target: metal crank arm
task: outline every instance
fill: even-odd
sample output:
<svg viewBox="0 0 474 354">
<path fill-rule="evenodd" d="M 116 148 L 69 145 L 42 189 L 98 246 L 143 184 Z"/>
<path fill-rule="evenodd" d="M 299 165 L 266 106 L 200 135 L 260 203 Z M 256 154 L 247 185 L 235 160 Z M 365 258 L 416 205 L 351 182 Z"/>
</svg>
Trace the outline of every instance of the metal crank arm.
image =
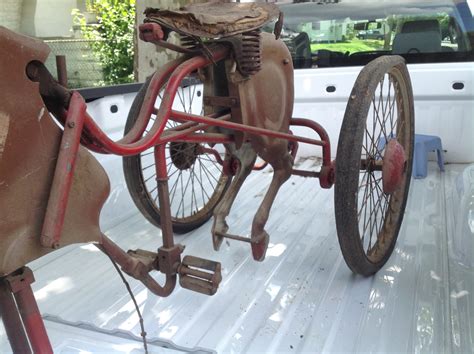
<svg viewBox="0 0 474 354">
<path fill-rule="evenodd" d="M 140 281 L 151 291 L 156 295 L 166 297 L 174 290 L 176 283 L 176 278 L 179 273 L 180 279 L 180 285 L 184 288 L 204 294 L 209 295 L 215 294 L 222 279 L 220 263 L 192 256 L 187 256 L 181 261 L 180 256 L 185 247 L 179 244 L 171 248 L 160 247 L 157 253 L 143 250 L 137 250 L 125 252 L 103 234 L 101 242 L 97 247 L 105 253 L 112 259 L 119 264 L 123 271 L 130 276 Z M 154 270 L 158 270 L 166 275 L 166 280 L 163 286 L 159 285 L 148 273 Z"/>
<path fill-rule="evenodd" d="M 255 260 L 259 261 L 263 261 L 268 248 L 269 242 L 269 235 L 265 232 L 262 233 L 254 237 L 246 237 L 220 232 L 216 232 L 213 236 L 218 238 L 220 237 L 248 243 L 250 244 L 252 250 L 252 254 Z"/>
<path fill-rule="evenodd" d="M 124 272 L 130 276 L 140 281 L 153 293 L 158 296 L 165 297 L 170 295 L 176 286 L 176 272 L 166 274 L 165 284 L 162 286 L 155 281 L 148 272 L 157 269 L 158 262 L 156 253 L 139 250 L 126 252 L 104 235 L 102 235 L 101 243 L 95 245 L 97 247 L 119 265 Z M 177 245 L 175 254 L 177 254 L 178 260 L 177 266 L 180 264 L 179 260 L 180 254 L 184 248 L 180 245 Z"/>
<path fill-rule="evenodd" d="M 180 277 L 180 284 L 184 288 L 209 295 L 215 294 L 222 278 L 220 263 L 187 255 L 182 261 L 181 256 L 185 246 L 174 244 L 169 197 L 167 169 L 166 168 L 165 148 L 163 144 L 155 147 L 155 153 L 157 164 L 157 185 L 162 221 L 161 225 L 163 244 L 156 253 L 142 250 L 125 252 L 103 234 L 101 243 L 98 247 L 119 264 L 124 272 L 140 281 L 155 294 L 159 296 L 167 296 L 174 290 L 178 273 Z M 148 274 L 153 270 L 158 270 L 166 275 L 166 282 L 162 287 Z"/>
</svg>

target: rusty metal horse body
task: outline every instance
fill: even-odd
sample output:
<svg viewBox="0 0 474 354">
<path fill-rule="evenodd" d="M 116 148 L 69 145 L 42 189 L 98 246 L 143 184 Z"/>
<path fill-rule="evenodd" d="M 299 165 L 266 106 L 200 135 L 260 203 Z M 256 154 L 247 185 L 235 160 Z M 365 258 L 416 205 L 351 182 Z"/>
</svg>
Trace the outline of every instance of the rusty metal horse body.
<svg viewBox="0 0 474 354">
<path fill-rule="evenodd" d="M 285 44 L 278 39 L 282 18 L 276 23 L 274 34 L 260 32 L 260 28 L 279 14 L 278 8 L 270 3 L 195 4 L 181 11 L 163 11 L 148 9 L 146 21 L 140 28 L 140 39 L 184 53 L 181 57 L 160 67 L 137 96 L 127 123 L 133 123 L 122 139 L 113 142 L 86 112 L 86 103 L 79 93 L 67 90 L 55 81 L 44 65 L 49 49 L 39 41 L 24 37 L 0 27 L 0 42 L 6 50 L 0 57 L 1 88 L 0 105 L 0 286 L 0 312 L 14 351 L 22 352 L 31 345 L 35 352 L 52 352 L 31 287 L 32 274 L 24 265 L 62 246 L 74 243 L 93 242 L 129 275 L 139 280 L 153 293 L 159 296 L 169 296 L 179 279 L 181 287 L 209 295 L 215 294 L 222 279 L 220 263 L 188 255 L 181 258 L 184 246 L 174 243 L 173 233 L 176 220 L 171 213 L 168 166 L 195 171 L 190 166 L 200 153 L 212 155 L 218 162 L 219 180 L 214 188 L 219 196 L 204 202 L 197 219 L 183 214 L 185 226 L 197 228 L 214 215 L 212 230 L 214 248 L 218 250 L 224 238 L 249 242 L 254 260 L 263 261 L 270 238 L 264 228 L 279 188 L 292 175 L 318 178 L 321 188 L 331 188 L 336 179 L 328 134 L 316 121 L 292 117 L 294 90 L 291 55 Z M 343 158 L 336 183 L 336 206 L 349 212 L 335 213 L 339 239 L 346 262 L 355 272 L 365 275 L 373 274 L 384 265 L 393 250 L 405 208 L 411 172 L 414 127 L 411 85 L 403 58 L 396 57 L 379 57 L 364 68 L 358 78 L 349 102 L 342 130 L 348 143 L 339 144 Z M 94 152 L 138 159 L 146 151 L 153 149 L 157 195 L 153 201 L 159 200 L 159 222 L 153 222 L 161 227 L 162 245 L 156 252 L 145 250 L 124 251 L 102 233 L 99 226 L 99 214 L 110 189 L 106 173 L 86 148 Z M 254 166 L 258 155 L 274 168 L 273 179 L 253 220 L 250 238 L 229 234 L 226 218 L 243 183 Z M 387 74 L 399 87 L 393 101 L 402 123 L 393 125 L 393 112 L 384 117 L 383 122 L 390 122 L 393 136 L 381 161 L 377 142 L 371 139 L 376 156 L 361 152 L 373 151 L 363 145 L 363 136 L 367 129 L 367 115 L 377 88 Z M 371 247 L 365 252 L 359 232 L 360 213 L 357 206 L 360 172 L 376 181 L 390 182 L 392 188 L 381 195 L 377 189 L 365 190 L 364 199 L 394 197 L 394 209 L 390 206 L 382 217 L 384 227 L 377 234 L 377 253 Z M 188 75 L 199 75 L 204 85 L 204 115 L 173 110 L 173 103 L 182 82 Z M 319 171 L 293 170 L 293 159 L 299 142 L 322 147 L 322 164 Z M 289 130 L 290 124 L 312 129 L 320 139 L 294 135 Z M 138 188 L 135 203 L 143 211 L 141 200 L 151 196 L 143 182 Z M 182 46 L 166 42 L 170 30 L 182 35 Z M 164 284 L 159 284 L 149 273 L 156 269 L 165 275 Z M 225 144 L 226 159 L 212 147 L 216 144 Z M 370 211 L 369 222 L 379 226 L 378 213 Z M 229 189 L 222 188 L 231 174 L 233 179 Z M 372 132 L 377 122 L 385 129 L 377 113 Z M 186 146 L 173 156 L 173 149 L 182 145 Z M 172 160 L 168 164 L 166 152 L 168 147 Z M 351 186 L 350 193 L 346 195 L 347 184 Z M 159 96 L 160 108 L 154 107 Z M 143 172 L 140 163 L 135 170 Z M 384 174 L 385 165 L 392 167 Z"/>
<path fill-rule="evenodd" d="M 229 158 L 222 164 L 237 162 L 232 183 L 214 211 L 215 220 L 212 229 L 214 248 L 218 249 L 224 237 L 231 237 L 225 220 L 245 179 L 253 168 L 258 155 L 274 168 L 273 180 L 254 218 L 250 238 L 239 238 L 251 243 L 253 258 L 262 261 L 270 239 L 264 229 L 273 202 L 280 187 L 292 174 L 293 158 L 289 151 L 289 128 L 293 106 L 293 68 L 290 54 L 286 46 L 272 34 L 260 32 L 259 28 L 275 16 L 274 5 L 233 5 L 237 10 L 234 17 L 243 21 L 243 26 L 233 26 L 228 38 L 211 39 L 212 53 L 204 45 L 160 69 L 151 80 L 151 88 L 136 128 L 118 142 L 111 141 L 86 112 L 86 105 L 79 93 L 69 91 L 54 80 L 44 65 L 49 49 L 39 41 L 19 35 L 0 27 L 0 41 L 9 53 L 0 57 L 4 93 L 0 108 L 0 205 L 2 213 L 0 224 L 0 313 L 8 310 L 9 318 L 3 318 L 15 352 L 29 347 L 24 328 L 35 352 L 52 352 L 30 284 L 35 280 L 25 264 L 68 244 L 92 242 L 120 266 L 124 272 L 141 281 L 150 291 L 159 296 L 168 296 L 174 288 L 178 277 L 182 287 L 209 295 L 216 293 L 221 279 L 221 263 L 190 256 L 181 257 L 184 247 L 173 242 L 165 152 L 166 138 L 194 142 L 193 134 L 199 125 L 196 121 L 182 130 L 170 131 L 160 136 L 170 115 L 176 87 L 167 84 L 164 98 L 150 135 L 157 134 L 152 138 L 142 135 L 150 116 L 158 91 L 175 72 L 178 78 L 197 70 L 204 79 L 204 103 L 206 114 L 224 109 L 229 119 L 187 115 L 183 120 L 204 119 L 207 123 L 201 136 L 211 145 L 217 141 L 225 144 Z M 163 218 L 162 229 L 163 245 L 155 252 L 140 250 L 125 252 L 102 233 L 99 226 L 100 211 L 110 191 L 108 178 L 101 166 L 85 148 L 100 153 L 130 156 L 139 154 L 152 146 L 158 158 L 156 170 L 160 208 Z M 143 37 L 149 36 L 149 24 L 161 45 L 164 34 L 159 24 L 146 23 Z M 164 284 L 160 285 L 149 273 L 156 269 L 166 275 Z M 246 16 L 255 16 L 255 6 L 261 10 L 250 22 Z M 16 305 L 11 301 L 12 295 L 21 300 Z M 239 58 L 239 44 L 243 47 L 244 56 Z M 193 36 L 191 40 L 201 44 L 201 38 Z M 21 311 L 23 324 L 17 319 Z M 213 129 L 221 134 L 206 133 Z M 224 126 L 214 125 L 219 120 Z"/>
<path fill-rule="evenodd" d="M 204 85 L 204 102 L 212 102 L 212 98 L 223 94 L 216 86 L 224 87 L 224 95 L 229 94 L 238 105 L 232 105 L 231 122 L 288 134 L 292 115 L 294 94 L 293 79 L 293 68 L 291 55 L 286 45 L 278 38 L 279 34 L 260 33 L 261 26 L 279 15 L 278 8 L 272 4 L 201 4 L 196 4 L 179 11 L 161 11 L 147 8 L 147 18 L 141 28 L 141 38 L 160 45 L 167 46 L 163 41 L 164 34 L 173 31 L 180 33 L 184 40 L 202 48 L 204 53 L 206 48 L 202 45 L 201 37 L 212 37 L 214 41 L 230 44 L 233 48 L 233 52 L 219 73 L 209 73 L 209 69 L 202 74 Z M 289 152 L 287 140 L 268 136 L 233 131 L 235 143 L 226 145 L 226 149 L 234 162 L 238 164 L 232 183 L 221 201 L 214 211 L 214 223 L 212 229 L 214 249 L 218 250 L 224 237 L 233 235 L 227 234 L 228 226 L 225 220 L 244 181 L 253 168 L 257 155 L 273 167 L 274 173 L 270 186 L 253 220 L 250 239 L 254 259 L 260 261 L 264 259 L 269 237 L 264 228 L 269 216 L 270 209 L 281 185 L 290 177 L 293 164 L 293 159 Z M 211 104 L 207 103 L 206 112 L 214 110 Z M 154 39 L 146 36 L 154 33 L 157 34 Z"/>
<path fill-rule="evenodd" d="M 238 72 L 231 75 L 238 83 L 238 92 L 240 103 L 241 115 L 233 115 L 235 120 L 241 119 L 244 125 L 288 133 L 293 107 L 293 80 L 291 56 L 286 46 L 271 34 L 262 33 L 262 61 L 266 63 L 259 72 L 244 80 Z M 222 234 L 226 234 L 228 229 L 225 219 L 242 184 L 253 168 L 257 155 L 273 167 L 274 173 L 270 186 L 253 220 L 251 232 L 252 251 L 254 259 L 259 260 L 264 259 L 269 237 L 264 228 L 269 216 L 271 206 L 281 185 L 290 177 L 293 164 L 293 159 L 288 150 L 288 141 L 261 135 L 251 134 L 245 134 L 242 146 L 237 149 L 233 145 L 227 148 L 239 162 L 239 168 L 229 189 L 214 212 L 213 238 L 214 248 L 218 249 L 222 240 Z"/>
</svg>

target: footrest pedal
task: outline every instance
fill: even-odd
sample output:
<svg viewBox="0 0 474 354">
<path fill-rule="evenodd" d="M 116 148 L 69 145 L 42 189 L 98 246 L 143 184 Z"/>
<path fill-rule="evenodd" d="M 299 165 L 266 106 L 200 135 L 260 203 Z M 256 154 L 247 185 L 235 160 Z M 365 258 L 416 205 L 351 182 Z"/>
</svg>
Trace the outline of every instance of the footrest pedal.
<svg viewBox="0 0 474 354">
<path fill-rule="evenodd" d="M 221 264 L 218 262 L 192 256 L 185 256 L 182 261 L 178 269 L 179 276 L 179 282 L 181 287 L 207 295 L 214 295 L 217 291 L 219 285 L 222 279 L 221 270 Z"/>
<path fill-rule="evenodd" d="M 216 232 L 216 235 L 222 237 L 230 239 L 248 243 L 255 244 L 259 243 L 264 240 L 264 236 L 263 234 L 260 236 L 255 238 L 245 237 L 242 236 L 225 233 L 220 232 Z"/>
</svg>

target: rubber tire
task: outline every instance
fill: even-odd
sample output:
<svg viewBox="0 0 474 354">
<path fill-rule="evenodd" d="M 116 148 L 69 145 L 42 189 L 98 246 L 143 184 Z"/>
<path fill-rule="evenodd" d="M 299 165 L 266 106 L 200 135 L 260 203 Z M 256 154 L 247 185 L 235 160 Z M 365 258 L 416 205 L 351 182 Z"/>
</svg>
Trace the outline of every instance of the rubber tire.
<svg viewBox="0 0 474 354">
<path fill-rule="evenodd" d="M 142 172 L 142 167 L 140 155 L 123 157 L 123 168 L 126 184 L 133 201 L 145 218 L 155 226 L 160 227 L 161 219 L 160 212 L 158 207 L 147 191 L 146 186 Z M 213 203 L 203 215 L 191 222 L 183 222 L 178 219 L 172 219 L 172 225 L 174 233 L 181 234 L 189 232 L 199 227 L 209 220 L 213 214 L 215 208 L 224 195 L 231 182 L 231 178 L 222 174 L 221 178 L 225 180 L 223 187 L 215 199 L 212 196 Z M 124 131 L 124 135 L 131 130 L 137 118 L 147 90 L 150 82 L 151 78 L 148 78 L 139 91 L 132 104 L 128 116 Z"/>
<path fill-rule="evenodd" d="M 344 259 L 351 270 L 355 273 L 367 276 L 374 274 L 386 263 L 394 249 L 403 218 L 408 196 L 412 168 L 414 137 L 414 111 L 412 87 L 409 75 L 403 58 L 399 56 L 382 56 L 372 61 L 365 66 L 359 75 L 352 90 L 345 113 L 337 149 L 335 195 L 335 211 L 337 232 L 340 246 Z M 362 245 L 359 229 L 358 210 L 358 196 L 360 168 L 363 139 L 367 118 L 374 92 L 383 76 L 391 70 L 397 70 L 403 80 L 406 92 L 410 121 L 408 125 L 408 146 L 404 147 L 408 157 L 405 172 L 405 183 L 400 193 L 402 197 L 395 223 L 389 244 L 384 247 L 385 251 L 381 258 L 376 262 L 371 261 L 367 256 Z"/>
</svg>

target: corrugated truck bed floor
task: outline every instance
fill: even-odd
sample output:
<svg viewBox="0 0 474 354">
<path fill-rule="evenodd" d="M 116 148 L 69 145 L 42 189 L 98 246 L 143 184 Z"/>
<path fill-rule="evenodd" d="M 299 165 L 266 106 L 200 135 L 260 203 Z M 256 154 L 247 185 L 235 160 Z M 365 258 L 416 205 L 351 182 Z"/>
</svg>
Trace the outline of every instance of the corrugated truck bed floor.
<svg viewBox="0 0 474 354">
<path fill-rule="evenodd" d="M 459 193 L 474 203 L 474 189 L 474 172 L 463 172 L 469 165 L 446 165 L 446 173 L 440 173 L 435 163 L 430 163 L 427 179 L 412 181 L 406 213 L 395 251 L 386 265 L 375 276 L 368 278 L 353 275 L 344 263 L 338 244 L 334 219 L 333 190 L 321 190 L 317 180 L 293 177 L 284 185 L 273 207 L 267 230 L 272 238 L 264 263 L 253 262 L 248 244 L 233 241 L 225 242 L 219 252 L 213 252 L 210 233 L 211 221 L 189 234 L 176 237 L 176 241 L 186 245 L 185 253 L 222 262 L 223 281 L 216 295 L 210 298 L 178 287 L 169 298 L 160 298 L 153 295 L 137 281 L 129 280 L 143 315 L 151 352 L 185 351 L 232 352 L 471 352 L 473 348 L 474 288 L 473 265 L 473 233 L 465 232 L 464 223 L 474 232 L 474 215 L 459 215 L 473 207 L 463 206 Z M 34 288 L 55 352 L 143 352 L 138 319 L 131 299 L 109 260 L 92 245 L 69 247 L 54 255 L 39 260 L 30 265 L 36 276 Z M 251 174 L 237 199 L 229 220 L 231 233 L 246 235 L 259 202 L 270 181 L 271 173 L 264 171 Z M 160 244 L 160 230 L 148 223 L 137 211 L 130 217 L 107 230 L 106 234 L 123 248 L 155 250 Z M 0 328 L 0 352 L 10 351 L 3 328 Z M 303 168 L 315 163 L 315 159 L 300 161 Z"/>
</svg>

